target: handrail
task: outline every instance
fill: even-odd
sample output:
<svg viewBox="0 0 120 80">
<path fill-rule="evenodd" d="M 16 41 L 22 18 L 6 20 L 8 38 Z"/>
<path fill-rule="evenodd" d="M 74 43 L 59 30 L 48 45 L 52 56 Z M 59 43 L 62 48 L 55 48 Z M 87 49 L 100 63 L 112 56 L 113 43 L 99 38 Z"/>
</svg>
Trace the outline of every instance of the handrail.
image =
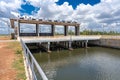
<svg viewBox="0 0 120 80">
<path fill-rule="evenodd" d="M 39 74 L 41 75 L 42 78 L 42 80 L 48 80 L 47 76 L 45 74 L 40 66 L 34 57 L 33 57 L 32 53 L 30 51 L 24 42 L 22 41 L 22 39 L 20 39 L 24 51 L 24 56 L 27 59 L 26 62 L 28 64 L 27 67 L 29 67 L 31 69 L 31 72 L 32 72 L 32 78 L 33 78 L 33 80 L 39 80 L 36 78 L 36 75 L 34 69 L 35 66 Z M 31 58 L 31 63 L 30 63 L 30 60 L 29 57 Z M 28 56 L 29 55 L 29 56 Z M 30 76 L 30 75 L 29 75 Z"/>
</svg>

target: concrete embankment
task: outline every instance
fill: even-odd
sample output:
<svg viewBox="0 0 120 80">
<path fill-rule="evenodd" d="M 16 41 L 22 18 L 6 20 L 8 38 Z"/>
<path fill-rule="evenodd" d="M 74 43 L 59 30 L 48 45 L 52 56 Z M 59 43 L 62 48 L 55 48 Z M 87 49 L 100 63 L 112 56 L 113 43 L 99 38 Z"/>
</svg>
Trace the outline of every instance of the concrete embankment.
<svg viewBox="0 0 120 80">
<path fill-rule="evenodd" d="M 116 48 L 120 49 L 120 36 L 102 36 L 100 40 L 92 41 L 89 42 L 89 44 L 101 46 L 106 47 Z"/>
</svg>

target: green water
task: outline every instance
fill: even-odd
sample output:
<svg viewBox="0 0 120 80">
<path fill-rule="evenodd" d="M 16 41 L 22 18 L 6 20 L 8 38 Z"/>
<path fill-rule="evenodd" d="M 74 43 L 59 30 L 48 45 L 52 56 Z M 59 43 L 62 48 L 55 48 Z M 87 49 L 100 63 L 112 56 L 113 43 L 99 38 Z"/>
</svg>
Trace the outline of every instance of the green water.
<svg viewBox="0 0 120 80">
<path fill-rule="evenodd" d="M 52 52 L 50 54 L 44 53 L 39 53 L 33 54 L 40 65 L 49 79 L 50 80 L 120 80 L 120 50 L 108 48 L 95 47 L 91 47 L 87 49 L 82 48 L 78 49 L 74 49 L 73 51 L 68 51 L 68 50 Z"/>
</svg>

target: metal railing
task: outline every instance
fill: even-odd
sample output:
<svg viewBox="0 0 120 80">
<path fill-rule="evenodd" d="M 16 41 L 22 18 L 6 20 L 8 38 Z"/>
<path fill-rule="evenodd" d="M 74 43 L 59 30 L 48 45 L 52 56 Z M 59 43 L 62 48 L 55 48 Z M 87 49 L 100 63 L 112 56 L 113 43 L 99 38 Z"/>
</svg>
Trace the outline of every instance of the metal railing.
<svg viewBox="0 0 120 80">
<path fill-rule="evenodd" d="M 21 40 L 22 47 L 24 51 L 24 58 L 26 65 L 27 69 L 27 73 L 29 77 L 29 80 L 48 80 L 47 76 L 45 74 L 36 60 L 26 45 L 22 40 L 21 38 L 20 42 Z"/>
</svg>

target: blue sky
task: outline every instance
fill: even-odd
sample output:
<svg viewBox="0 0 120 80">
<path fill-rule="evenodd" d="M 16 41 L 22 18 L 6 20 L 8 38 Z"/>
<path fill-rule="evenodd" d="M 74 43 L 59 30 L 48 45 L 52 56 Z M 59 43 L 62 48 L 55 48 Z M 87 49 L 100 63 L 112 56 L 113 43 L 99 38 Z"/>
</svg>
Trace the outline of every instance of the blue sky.
<svg viewBox="0 0 120 80">
<path fill-rule="evenodd" d="M 61 5 L 65 2 L 68 2 L 70 6 L 71 4 L 74 10 L 75 8 L 76 10 L 77 5 L 82 4 L 82 3 L 86 5 L 89 4 L 93 6 L 94 5 L 100 3 L 100 0 L 60 0 L 56 2 L 56 4 Z M 25 4 L 22 4 L 21 7 L 23 9 L 19 9 L 20 14 L 22 15 L 26 14 L 30 14 L 31 16 L 32 12 L 35 12 L 41 8 L 39 7 L 35 7 L 25 0 L 24 0 Z"/>
<path fill-rule="evenodd" d="M 21 5 L 21 8 L 23 9 L 19 9 L 20 13 L 22 14 L 27 13 L 28 14 L 32 14 L 32 11 L 36 10 L 34 9 L 36 8 L 28 3 Z"/>
<path fill-rule="evenodd" d="M 86 5 L 88 4 L 93 5 L 94 5 L 100 2 L 100 0 L 58 0 L 60 1 L 56 2 L 57 4 L 61 5 L 65 2 L 69 2 L 70 6 L 71 4 L 74 9 L 78 6 L 76 5 L 78 5 L 82 3 Z"/>
<path fill-rule="evenodd" d="M 32 12 L 35 12 L 40 9 L 39 7 L 35 7 L 30 4 L 31 3 L 26 2 L 26 3 L 21 5 L 21 9 L 19 9 L 20 14 L 22 15 L 27 14 L 32 15 Z"/>
<path fill-rule="evenodd" d="M 71 20 L 76 21 L 81 24 L 80 27 L 81 30 L 86 30 L 84 29 L 91 30 L 96 30 L 103 31 L 103 27 L 105 31 L 115 31 L 120 32 L 120 0 L 0 0 L 0 33 L 7 33 L 8 27 L 6 23 L 10 23 L 9 20 L 9 18 L 17 18 L 19 14 L 19 16 L 25 16 L 29 17 L 46 19 L 59 20 L 64 20 L 68 21 Z"/>
</svg>

